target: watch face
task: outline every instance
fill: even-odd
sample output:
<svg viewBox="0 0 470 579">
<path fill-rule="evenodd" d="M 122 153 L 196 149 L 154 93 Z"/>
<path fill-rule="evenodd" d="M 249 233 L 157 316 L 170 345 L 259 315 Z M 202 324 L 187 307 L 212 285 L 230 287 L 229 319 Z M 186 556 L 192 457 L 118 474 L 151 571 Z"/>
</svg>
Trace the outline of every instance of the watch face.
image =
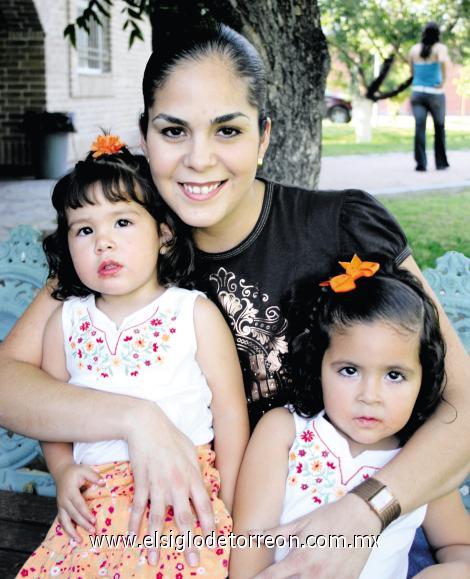
<svg viewBox="0 0 470 579">
<path fill-rule="evenodd" d="M 384 487 L 373 497 L 368 501 L 379 511 L 381 511 L 394 501 L 393 497 L 386 487 Z"/>
</svg>

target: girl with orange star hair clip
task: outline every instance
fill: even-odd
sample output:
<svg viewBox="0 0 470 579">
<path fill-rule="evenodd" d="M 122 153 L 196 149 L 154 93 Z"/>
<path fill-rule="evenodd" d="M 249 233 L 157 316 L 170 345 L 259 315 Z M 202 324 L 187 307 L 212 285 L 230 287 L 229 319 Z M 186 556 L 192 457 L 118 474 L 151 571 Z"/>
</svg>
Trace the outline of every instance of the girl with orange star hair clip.
<svg viewBox="0 0 470 579">
<path fill-rule="evenodd" d="M 360 579 L 403 579 L 407 578 L 408 554 L 417 528 L 422 525 L 440 563 L 422 571 L 417 577 L 470 577 L 470 521 L 457 490 L 401 517 L 399 505 L 374 475 L 399 452 L 400 448 L 432 413 L 443 398 L 445 346 L 439 329 L 437 312 L 418 280 L 405 270 L 396 268 L 391 272 L 381 271 L 379 263 L 363 261 L 355 254 L 350 262 L 339 262 L 345 271 L 321 283 L 317 291 L 311 288 L 308 296 L 299 296 L 302 329 L 293 340 L 292 364 L 294 381 L 289 405 L 269 412 L 261 419 L 248 445 L 237 486 L 234 515 L 235 532 L 248 535 L 252 529 L 265 529 L 265 545 L 269 545 L 266 533 L 276 538 L 275 549 L 264 547 L 233 551 L 229 576 L 234 579 L 250 578 L 274 562 L 282 561 L 296 541 L 289 545 L 289 536 L 279 534 L 279 524 L 289 529 L 289 523 L 321 506 L 335 501 L 349 492 L 360 495 L 380 519 L 382 528 L 380 536 L 367 536 L 360 547 L 373 547 Z M 328 543 L 328 537 L 319 538 L 323 541 L 308 547 L 345 547 L 349 545 Z M 305 328 L 305 311 L 310 314 Z"/>
</svg>

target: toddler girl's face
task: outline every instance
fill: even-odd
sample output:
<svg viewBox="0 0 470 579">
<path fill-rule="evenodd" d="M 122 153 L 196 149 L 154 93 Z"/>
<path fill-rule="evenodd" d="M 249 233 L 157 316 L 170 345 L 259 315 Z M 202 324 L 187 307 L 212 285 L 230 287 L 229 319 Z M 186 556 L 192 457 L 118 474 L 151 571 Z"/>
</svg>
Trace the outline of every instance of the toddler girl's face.
<svg viewBox="0 0 470 579">
<path fill-rule="evenodd" d="M 397 448 L 399 442 L 394 435 L 404 427 L 409 420 L 421 386 L 422 370 L 419 359 L 419 332 L 411 332 L 396 324 L 378 321 L 370 323 L 359 323 L 340 331 L 334 330 L 331 335 L 330 344 L 324 355 L 322 363 L 322 382 L 324 405 L 329 419 L 348 440 L 353 456 L 365 450 Z"/>
<path fill-rule="evenodd" d="M 154 295 L 160 291 L 156 273 L 157 260 L 162 241 L 159 236 L 156 222 L 143 206 L 134 201 L 109 202 L 104 196 L 100 184 L 96 182 L 93 186 L 92 196 L 94 204 L 87 204 L 80 208 L 67 210 L 67 218 L 69 227 L 68 244 L 73 263 L 78 276 L 87 287 L 105 296 L 123 296 L 135 298 L 137 302 L 155 299 Z"/>
</svg>

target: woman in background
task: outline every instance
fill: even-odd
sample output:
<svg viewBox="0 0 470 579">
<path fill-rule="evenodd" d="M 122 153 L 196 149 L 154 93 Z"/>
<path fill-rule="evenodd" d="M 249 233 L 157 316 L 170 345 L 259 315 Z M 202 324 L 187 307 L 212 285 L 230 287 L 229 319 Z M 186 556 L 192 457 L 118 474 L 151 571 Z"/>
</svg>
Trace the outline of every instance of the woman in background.
<svg viewBox="0 0 470 579">
<path fill-rule="evenodd" d="M 428 111 L 431 115 L 434 125 L 434 147 L 436 170 L 446 169 L 449 165 L 446 154 L 445 139 L 445 101 L 444 84 L 446 76 L 446 69 L 450 61 L 447 47 L 439 41 L 440 33 L 438 25 L 434 22 L 430 22 L 423 28 L 421 41 L 413 46 L 409 54 L 409 61 L 413 77 L 411 102 L 415 123 L 415 138 L 414 145 L 416 165 L 416 171 L 427 171 L 426 144 L 426 123 Z"/>
</svg>

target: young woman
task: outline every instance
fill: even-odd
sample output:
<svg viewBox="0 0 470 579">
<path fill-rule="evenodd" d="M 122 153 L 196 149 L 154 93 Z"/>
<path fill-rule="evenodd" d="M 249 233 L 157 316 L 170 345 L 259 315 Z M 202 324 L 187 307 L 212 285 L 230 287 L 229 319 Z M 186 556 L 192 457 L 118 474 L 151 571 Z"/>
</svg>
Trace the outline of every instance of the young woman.
<svg viewBox="0 0 470 579">
<path fill-rule="evenodd" d="M 428 112 L 431 116 L 434 124 L 434 141 L 435 163 L 437 170 L 443 170 L 449 167 L 446 153 L 445 136 L 445 101 L 444 84 L 446 77 L 446 70 L 450 62 L 447 46 L 440 42 L 440 33 L 439 26 L 434 22 L 430 22 L 423 28 L 421 42 L 414 45 L 411 49 L 409 55 L 409 61 L 413 78 L 411 102 L 415 123 L 415 149 L 416 171 L 427 171 L 426 140 L 426 123 Z"/>
<path fill-rule="evenodd" d="M 143 82 L 145 112 L 141 123 L 143 148 L 149 158 L 153 179 L 166 203 L 193 229 L 196 246 L 196 285 L 218 301 L 232 327 L 245 378 L 245 386 L 253 424 L 261 411 L 284 403 L 284 390 L 289 388 L 289 370 L 279 356 L 288 350 L 286 335 L 289 313 L 285 308 L 290 292 L 309 278 L 325 279 L 338 259 L 348 258 L 351 252 L 370 255 L 378 261 L 388 259 L 421 275 L 410 255 L 405 236 L 394 219 L 373 198 L 359 191 L 309 192 L 256 179 L 256 171 L 268 148 L 271 126 L 265 110 L 266 87 L 260 57 L 246 39 L 224 27 L 195 38 L 177 38 L 161 47 L 149 60 Z M 142 401 L 95 392 L 79 392 L 54 381 L 36 368 L 41 362 L 43 332 L 50 314 L 59 306 L 44 289 L 24 315 L 3 346 L 0 423 L 19 432 L 47 440 L 100 440 L 114 438 L 127 439 L 136 482 L 136 492 L 130 528 L 136 530 L 148 498 L 167 487 L 167 504 L 173 504 L 180 530 L 189 531 L 192 521 L 190 498 L 205 530 L 213 529 L 209 500 L 200 479 L 196 458 L 187 440 L 176 431 L 157 408 Z M 405 446 L 402 452 L 381 471 L 379 478 L 387 487 L 388 496 L 406 512 L 451 490 L 467 475 L 470 440 L 470 397 L 465 376 L 466 355 L 443 313 L 443 331 L 448 343 L 448 399 L 458 410 L 458 417 L 449 425 L 447 408 L 441 407 Z M 365 500 L 349 494 L 342 499 L 279 530 L 299 534 L 374 534 L 382 525 Z M 338 550 L 332 558 L 327 550 L 298 550 L 270 570 L 271 578 L 291 575 L 356 577 L 367 559 L 368 549 Z M 156 529 L 163 513 L 151 502 L 150 529 Z M 91 399 L 101 420 L 85 417 Z M 452 441 L 462 441 L 458 449 Z"/>
</svg>

